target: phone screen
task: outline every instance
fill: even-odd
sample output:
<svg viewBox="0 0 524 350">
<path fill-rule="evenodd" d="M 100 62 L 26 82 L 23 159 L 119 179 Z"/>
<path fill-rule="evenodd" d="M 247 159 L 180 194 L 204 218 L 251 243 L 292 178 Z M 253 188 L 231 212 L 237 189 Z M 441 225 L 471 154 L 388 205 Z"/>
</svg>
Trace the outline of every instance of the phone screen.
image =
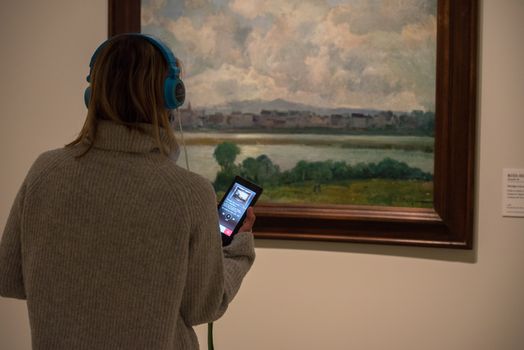
<svg viewBox="0 0 524 350">
<path fill-rule="evenodd" d="M 229 242 L 240 227 L 249 206 L 253 205 L 261 192 L 261 188 L 241 178 L 237 177 L 224 196 L 218 208 L 219 218 L 219 226 L 224 242 Z"/>
</svg>

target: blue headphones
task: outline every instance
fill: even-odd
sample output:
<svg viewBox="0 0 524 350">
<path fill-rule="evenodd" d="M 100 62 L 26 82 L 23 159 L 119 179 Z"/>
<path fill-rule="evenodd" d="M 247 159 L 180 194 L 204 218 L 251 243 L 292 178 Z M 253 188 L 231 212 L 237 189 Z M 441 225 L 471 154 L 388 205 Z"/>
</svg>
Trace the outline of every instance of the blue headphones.
<svg viewBox="0 0 524 350">
<path fill-rule="evenodd" d="M 161 41 L 150 35 L 135 33 L 122 34 L 125 35 L 131 35 L 143 38 L 156 47 L 163 55 L 168 65 L 168 76 L 164 82 L 164 104 L 167 109 L 175 109 L 179 107 L 184 103 L 185 97 L 185 87 L 180 77 L 180 70 L 176 64 L 177 61 L 172 51 L 163 43 Z M 101 49 L 112 39 L 110 38 L 99 46 L 94 53 L 90 61 L 90 72 L 87 77 L 87 81 L 90 82 L 91 73 L 96 60 L 96 58 Z M 91 87 L 87 87 L 84 94 L 84 102 L 88 107 L 91 96 Z"/>
</svg>

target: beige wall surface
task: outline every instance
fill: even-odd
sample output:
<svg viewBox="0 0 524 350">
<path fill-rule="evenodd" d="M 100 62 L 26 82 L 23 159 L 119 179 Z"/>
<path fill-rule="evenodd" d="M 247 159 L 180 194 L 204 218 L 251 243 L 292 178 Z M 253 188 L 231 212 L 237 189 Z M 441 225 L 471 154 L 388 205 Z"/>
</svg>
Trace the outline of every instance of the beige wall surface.
<svg viewBox="0 0 524 350">
<path fill-rule="evenodd" d="M 490 350 L 494 349 L 521 350 L 524 346 L 524 218 L 504 218 L 501 214 L 502 188 L 502 169 L 507 167 L 524 168 L 524 45 L 524 0 L 484 0 L 481 4 L 481 22 L 478 142 L 477 152 L 476 233 L 475 248 L 472 252 L 421 248 L 303 242 L 257 241 L 257 261 L 226 315 L 215 324 L 215 348 L 232 350 L 307 349 Z M 82 100 L 89 60 L 94 49 L 105 37 L 107 24 L 107 1 L 60 0 L 44 1 L 17 0 L 3 3 L 0 13 L 1 52 L 0 57 L 0 164 L 0 228 L 4 227 L 12 201 L 31 163 L 44 150 L 62 146 L 74 137 L 81 127 L 86 112 Z M 30 334 L 25 302 L 0 298 L 0 350 L 30 350 Z M 197 328 L 202 344 L 205 349 L 205 326 Z"/>
</svg>

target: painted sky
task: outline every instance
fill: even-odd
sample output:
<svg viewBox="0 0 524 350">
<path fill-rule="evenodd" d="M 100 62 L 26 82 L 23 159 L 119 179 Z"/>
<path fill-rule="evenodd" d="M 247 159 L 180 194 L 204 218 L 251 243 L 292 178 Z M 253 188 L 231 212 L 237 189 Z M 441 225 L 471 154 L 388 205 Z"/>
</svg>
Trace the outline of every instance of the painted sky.
<svg viewBox="0 0 524 350">
<path fill-rule="evenodd" d="M 322 107 L 346 107 L 404 111 L 419 109 L 434 111 L 436 48 L 436 0 L 142 0 L 142 32 L 156 34 L 171 46 L 176 56 L 182 60 L 184 67 L 184 79 L 188 92 L 188 98 L 195 107 L 208 107 L 234 101 L 261 99 L 266 100 L 281 99 Z"/>
</svg>

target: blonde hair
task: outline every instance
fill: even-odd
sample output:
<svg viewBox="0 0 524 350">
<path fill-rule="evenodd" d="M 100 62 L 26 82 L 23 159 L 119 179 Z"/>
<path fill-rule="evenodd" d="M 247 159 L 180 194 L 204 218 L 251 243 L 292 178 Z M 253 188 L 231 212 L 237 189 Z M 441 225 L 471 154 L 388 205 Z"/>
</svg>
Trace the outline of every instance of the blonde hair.
<svg viewBox="0 0 524 350">
<path fill-rule="evenodd" d="M 66 146 L 71 146 L 82 143 L 87 143 L 88 147 L 79 157 L 85 155 L 91 148 L 96 137 L 98 122 L 102 120 L 107 120 L 144 132 L 137 123 L 145 123 L 152 124 L 154 137 L 161 151 L 167 155 L 170 151 L 168 146 L 161 141 L 161 127 L 174 144 L 175 137 L 169 123 L 170 111 L 164 106 L 164 81 L 168 73 L 168 64 L 162 53 L 151 43 L 137 35 L 120 35 L 113 38 L 102 47 L 97 54 L 95 62 L 90 73 L 91 95 L 89 102 L 86 120 L 77 138 Z"/>
</svg>

